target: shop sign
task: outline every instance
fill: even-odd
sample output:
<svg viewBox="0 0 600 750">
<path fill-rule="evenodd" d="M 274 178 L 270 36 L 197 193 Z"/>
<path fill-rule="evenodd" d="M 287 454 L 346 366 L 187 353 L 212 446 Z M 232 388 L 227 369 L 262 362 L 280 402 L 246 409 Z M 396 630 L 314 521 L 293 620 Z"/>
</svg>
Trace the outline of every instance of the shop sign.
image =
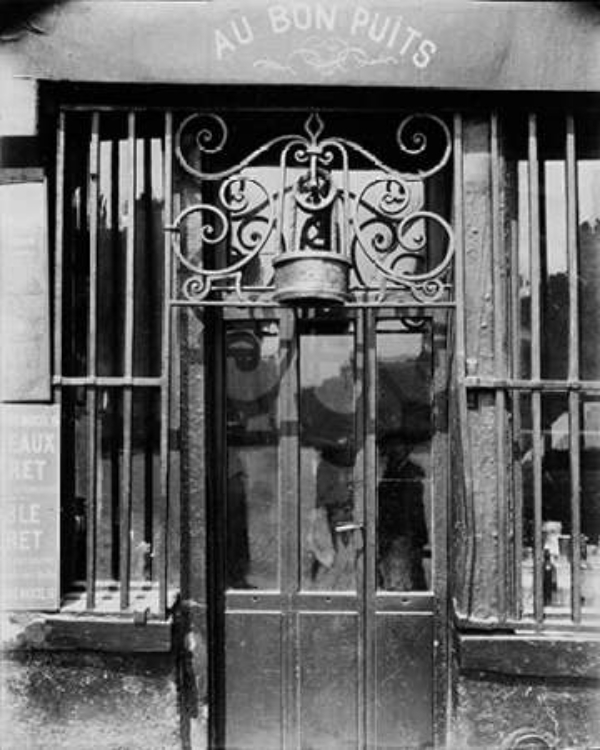
<svg viewBox="0 0 600 750">
<path fill-rule="evenodd" d="M 16 610 L 56 610 L 59 606 L 60 557 L 59 546 L 60 470 L 60 430 L 59 407 L 54 405 L 0 404 L 0 502 L 1 515 L 0 536 L 1 557 L 0 582 L 0 603 L 3 609 Z"/>
<path fill-rule="evenodd" d="M 467 2 L 460 0 L 215 0 L 211 2 L 115 2 L 111 0 L 74 0 L 50 4 L 35 22 L 36 34 L 26 30 L 13 40 L 7 55 L 21 78 L 65 81 L 173 84 L 242 84 L 383 86 L 474 90 L 597 91 L 600 78 L 600 36 L 597 32 L 599 13 L 595 3 L 553 2 Z"/>
<path fill-rule="evenodd" d="M 407 65 L 415 70 L 424 70 L 434 61 L 438 48 L 437 43 L 411 20 L 410 13 L 404 14 L 360 4 L 355 6 L 321 2 L 269 3 L 253 13 L 234 13 L 221 25 L 214 29 L 213 50 L 217 63 L 229 62 L 239 54 L 252 58 L 252 66 L 258 72 L 297 76 L 307 71 L 323 78 L 329 78 L 351 70 Z"/>
</svg>

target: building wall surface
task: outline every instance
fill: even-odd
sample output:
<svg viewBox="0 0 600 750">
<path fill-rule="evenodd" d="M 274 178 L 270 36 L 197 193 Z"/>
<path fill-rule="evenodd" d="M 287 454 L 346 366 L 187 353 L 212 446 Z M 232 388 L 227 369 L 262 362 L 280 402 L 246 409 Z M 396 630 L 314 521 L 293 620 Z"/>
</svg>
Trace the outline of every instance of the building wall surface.
<svg viewBox="0 0 600 750">
<path fill-rule="evenodd" d="M 68 748 L 75 750 L 94 750 L 98 748 L 138 750 L 153 748 L 176 748 L 181 746 L 175 664 L 172 655 L 155 656 L 109 655 L 90 652 L 68 653 L 19 651 L 3 657 L 0 666 L 3 682 L 2 705 L 2 747 L 11 750 L 22 748 Z"/>
<path fill-rule="evenodd" d="M 36 82 L 47 78 L 69 82 L 169 84 L 232 83 L 281 83 L 282 72 L 255 62 L 300 42 L 304 31 L 269 3 L 250 3 L 246 15 L 254 34 L 252 41 L 236 43 L 231 21 L 241 21 L 241 4 L 190 2 L 192 23 L 187 24 L 182 2 L 173 15 L 166 16 L 163 2 L 152 22 L 141 3 L 58 3 L 40 16 L 38 32 L 23 27 L 0 42 L 1 95 L 14 106 L 0 108 L 0 136 L 33 136 L 37 135 Z M 93 648 L 58 650 L 30 629 L 25 638 L 8 616 L 0 667 L 2 685 L 0 725 L 2 748 L 90 748 L 202 748 L 206 746 L 206 668 L 203 612 L 189 618 L 184 635 L 175 633 L 168 650 L 162 653 L 129 653 L 125 639 L 122 652 L 105 653 Z M 286 80 L 317 85 L 391 85 L 494 90 L 544 89 L 593 91 L 600 82 L 600 11 L 591 3 L 534 4 L 514 16 L 481 7 L 462 17 L 456 7 L 442 13 L 426 13 L 415 3 L 405 4 L 421 36 L 434 42 L 437 50 L 424 67 L 412 64 L 394 67 L 341 68 L 337 78 L 296 58 Z M 467 665 L 458 651 L 454 662 L 451 693 L 450 748 L 503 748 L 514 731 L 530 728 L 555 748 L 600 748 L 600 671 L 562 668 L 557 674 L 513 674 Z M 475 615 L 493 620 L 494 559 L 487 568 L 480 568 Z M 205 573 L 194 556 L 192 575 L 201 594 L 190 593 L 196 603 L 205 597 Z M 477 506 L 478 533 L 492 539 L 497 531 L 488 524 L 483 506 Z M 355 32 L 364 36 L 364 52 L 375 55 L 377 47 L 363 26 L 364 14 Z M 201 457 L 195 455 L 189 482 L 202 483 Z M 186 546 L 199 548 L 198 524 L 186 531 Z M 339 5 L 338 22 L 351 30 L 354 16 Z M 189 421 L 192 432 L 200 432 L 199 407 Z M 465 251 L 479 258 L 479 240 L 471 240 Z M 488 189 L 475 183 L 472 203 Z M 480 474 L 480 485 L 493 484 L 496 477 Z M 532 29 L 537 29 L 544 43 L 532 44 Z M 377 6 L 380 13 L 392 13 L 392 4 Z M 556 657 L 550 645 L 544 658 L 550 663 Z M 364 3 L 365 13 L 373 15 L 375 8 Z M 519 58 L 510 58 L 511 42 Z M 561 66 L 553 66 L 560 50 Z M 474 293 L 484 307 L 479 288 Z M 482 435 L 486 415 L 481 411 Z M 204 523 L 203 510 L 195 520 Z"/>
<path fill-rule="evenodd" d="M 529 732 L 545 740 L 549 747 L 590 749 L 599 747 L 600 727 L 600 692 L 596 684 L 571 678 L 554 679 L 525 677 L 502 677 L 496 674 L 480 672 L 460 675 L 456 690 L 456 705 L 451 736 L 451 747 L 462 748 L 505 748 L 512 737 Z"/>
</svg>

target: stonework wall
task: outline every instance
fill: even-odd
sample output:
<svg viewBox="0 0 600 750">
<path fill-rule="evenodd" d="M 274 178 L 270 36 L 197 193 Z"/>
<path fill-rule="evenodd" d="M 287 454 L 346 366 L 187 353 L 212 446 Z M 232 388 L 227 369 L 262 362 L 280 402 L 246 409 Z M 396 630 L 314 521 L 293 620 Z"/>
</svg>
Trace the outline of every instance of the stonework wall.
<svg viewBox="0 0 600 750">
<path fill-rule="evenodd" d="M 450 747 L 462 750 L 498 750 L 511 747 L 511 740 L 521 730 L 529 729 L 547 742 L 549 747 L 565 750 L 592 750 L 600 748 L 600 686 L 590 681 L 561 678 L 550 679 L 521 678 L 481 673 L 459 676 L 455 696 L 456 702 Z"/>
<path fill-rule="evenodd" d="M 0 660 L 2 679 L 0 733 L 2 750 L 26 750 L 57 748 L 64 750 L 152 750 L 181 747 L 175 662 L 171 655 L 141 655 L 131 656 L 76 652 L 43 652 L 19 651 L 4 655 Z"/>
</svg>

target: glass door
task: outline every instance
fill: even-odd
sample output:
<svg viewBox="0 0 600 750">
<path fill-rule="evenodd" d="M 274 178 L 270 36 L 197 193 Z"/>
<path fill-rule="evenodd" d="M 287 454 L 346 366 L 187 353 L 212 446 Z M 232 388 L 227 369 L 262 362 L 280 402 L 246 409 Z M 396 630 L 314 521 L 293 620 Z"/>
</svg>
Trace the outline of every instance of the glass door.
<svg viewBox="0 0 600 750">
<path fill-rule="evenodd" d="M 212 476 L 213 504 L 211 546 L 213 550 L 212 735 L 213 746 L 231 748 L 412 748 L 432 746 L 433 734 L 434 549 L 433 364 L 432 324 L 430 318 L 409 318 L 393 311 L 256 309 L 245 313 L 225 311 L 214 326 L 213 396 L 216 401 Z"/>
</svg>

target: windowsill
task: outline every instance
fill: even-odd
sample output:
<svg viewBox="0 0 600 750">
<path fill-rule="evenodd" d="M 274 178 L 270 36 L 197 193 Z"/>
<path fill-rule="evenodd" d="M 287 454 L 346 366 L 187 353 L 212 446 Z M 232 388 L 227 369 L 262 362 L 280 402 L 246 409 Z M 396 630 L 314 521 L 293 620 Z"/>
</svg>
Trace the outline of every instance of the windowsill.
<svg viewBox="0 0 600 750">
<path fill-rule="evenodd" d="M 160 620 L 131 613 L 104 615 L 89 613 L 74 614 L 33 612 L 2 612 L 0 624 L 1 647 L 5 652 L 16 651 L 65 651 L 82 650 L 118 653 L 165 653 L 172 650 L 172 619 Z"/>
<path fill-rule="evenodd" d="M 550 678 L 600 679 L 600 636 L 590 633 L 564 634 L 560 633 L 530 634 L 497 634 L 458 634 L 460 671 L 497 673 L 505 675 Z"/>
</svg>

